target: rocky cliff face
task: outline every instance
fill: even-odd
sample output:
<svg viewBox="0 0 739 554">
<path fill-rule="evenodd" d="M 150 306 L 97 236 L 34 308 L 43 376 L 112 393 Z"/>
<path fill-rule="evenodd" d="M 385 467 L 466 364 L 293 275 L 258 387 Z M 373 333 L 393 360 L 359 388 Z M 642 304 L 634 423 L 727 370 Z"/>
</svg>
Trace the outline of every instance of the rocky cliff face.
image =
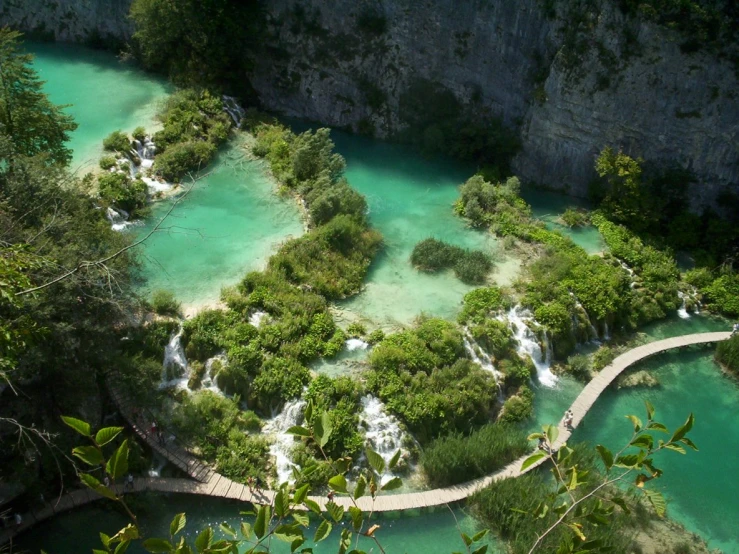
<svg viewBox="0 0 739 554">
<path fill-rule="evenodd" d="M 578 33 L 575 41 L 564 22 L 572 19 L 561 7 L 546 16 L 539 0 L 470 0 L 463 2 L 448 0 L 379 0 L 360 2 L 355 0 L 313 1 L 273 0 L 269 4 L 270 46 L 259 59 L 251 80 L 265 106 L 284 113 L 354 130 L 373 130 L 379 136 L 392 136 L 404 127 L 402 98 L 416 82 L 438 83 L 474 113 L 497 115 L 520 130 L 523 147 L 513 166 L 522 178 L 583 196 L 593 175 L 594 158 L 604 146 L 622 147 L 627 153 L 653 161 L 675 161 L 699 174 L 703 185 L 695 191 L 700 204 L 711 200 L 722 189 L 739 183 L 739 110 L 737 81 L 733 67 L 705 54 L 683 55 L 672 32 L 649 24 L 625 20 L 609 0 L 601 3 L 590 16 L 586 33 Z M 416 87 L 414 91 L 423 102 L 423 92 Z"/>
<path fill-rule="evenodd" d="M 114 40 L 118 41 L 127 39 L 133 33 L 133 28 L 127 16 L 132 0 L 0 0 L 0 22 L 36 36 L 61 41 L 83 43 L 96 43 Z"/>
<path fill-rule="evenodd" d="M 593 160 L 606 144 L 655 162 L 674 161 L 694 171 L 702 181 L 693 193 L 699 203 L 710 202 L 722 189 L 739 184 L 739 84 L 733 67 L 709 54 L 682 54 L 676 34 L 650 24 L 623 18 L 612 0 L 592 1 L 575 32 L 572 2 L 522 0 L 274 0 L 266 1 L 268 38 L 249 79 L 265 107 L 289 115 L 387 137 L 403 131 L 409 96 L 419 105 L 449 98 L 474 116 L 495 115 L 519 130 L 523 149 L 514 161 L 514 169 L 522 178 L 584 196 L 589 181 L 594 177 Z M 132 29 L 126 16 L 131 0 L 0 0 L 0 21 L 22 28 L 45 31 L 60 40 L 83 41 L 95 36 L 129 37 Z"/>
</svg>

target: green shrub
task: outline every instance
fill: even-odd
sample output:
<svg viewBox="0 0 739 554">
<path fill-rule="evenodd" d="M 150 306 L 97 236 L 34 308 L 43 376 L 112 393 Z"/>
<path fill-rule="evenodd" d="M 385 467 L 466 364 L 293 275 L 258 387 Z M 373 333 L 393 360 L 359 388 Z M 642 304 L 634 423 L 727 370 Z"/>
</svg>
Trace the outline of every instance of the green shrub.
<svg viewBox="0 0 739 554">
<path fill-rule="evenodd" d="M 147 135 L 145 128 L 141 126 L 137 126 L 132 133 L 132 137 L 137 140 L 138 140 L 143 143 Z"/>
<path fill-rule="evenodd" d="M 711 284 L 703 287 L 701 291 L 707 301 L 708 306 L 712 309 L 728 316 L 739 316 L 739 274 L 735 273 L 731 273 L 722 275 L 714 280 Z"/>
<path fill-rule="evenodd" d="M 139 179 L 133 180 L 125 173 L 111 173 L 99 176 L 98 181 L 98 187 L 100 196 L 107 202 L 131 214 L 146 205 L 147 193 L 147 187 L 145 183 Z"/>
<path fill-rule="evenodd" d="M 739 375 L 739 334 L 733 336 L 729 339 L 718 343 L 716 350 L 715 359 L 727 369 L 737 375 Z"/>
<path fill-rule="evenodd" d="M 456 433 L 436 439 L 427 445 L 422 453 L 420 462 L 424 473 L 431 485 L 435 487 L 449 486 L 465 482 L 494 472 L 525 453 L 528 449 L 527 433 L 522 430 L 509 425 L 494 423 L 489 423 L 466 436 Z"/>
<path fill-rule="evenodd" d="M 160 290 L 153 291 L 150 303 L 154 312 L 160 315 L 171 315 L 175 316 L 179 314 L 181 309 L 181 303 L 177 300 L 175 296 L 171 291 L 158 289 Z"/>
<path fill-rule="evenodd" d="M 499 311 L 509 305 L 502 292 L 498 287 L 492 286 L 490 287 L 476 289 L 466 294 L 463 300 L 463 308 L 458 318 L 460 324 L 476 323 L 481 324 L 488 318 L 494 315 Z"/>
<path fill-rule="evenodd" d="M 603 345 L 598 348 L 592 357 L 591 366 L 594 371 L 600 371 L 612 362 L 618 354 L 618 351 L 614 348 L 607 345 Z"/>
<path fill-rule="evenodd" d="M 443 269 L 453 268 L 456 276 L 465 283 L 472 284 L 479 284 L 484 282 L 492 267 L 492 259 L 486 254 L 480 251 L 470 251 L 432 238 L 428 238 L 416 244 L 411 255 L 411 263 L 417 268 L 423 271 L 434 272 Z"/>
<path fill-rule="evenodd" d="M 106 155 L 101 158 L 99 162 L 100 168 L 107 171 L 117 165 L 117 161 L 115 157 Z"/>
<path fill-rule="evenodd" d="M 355 322 L 351 324 L 347 327 L 347 335 L 351 338 L 360 338 L 366 335 L 366 330 L 365 326 L 360 323 Z"/>
<path fill-rule="evenodd" d="M 181 180 L 186 174 L 196 172 L 205 167 L 216 153 L 216 148 L 211 142 L 197 141 L 178 143 L 170 146 L 162 153 L 156 156 L 154 164 L 154 170 L 162 176 L 166 180 L 174 182 Z"/>
<path fill-rule="evenodd" d="M 363 392 L 361 384 L 346 376 L 331 378 L 325 375 L 320 375 L 310 383 L 304 397 L 313 403 L 313 419 L 310 423 L 314 425 L 322 412 L 327 411 L 331 420 L 333 431 L 327 444 L 324 449 L 329 456 L 335 459 L 344 456 L 357 457 L 364 449 L 364 440 L 359 431 L 359 424 L 360 402 Z"/>
<path fill-rule="evenodd" d="M 586 355 L 580 354 L 576 354 L 568 357 L 567 362 L 564 369 L 567 374 L 572 376 L 576 379 L 583 382 L 587 382 L 591 379 L 590 366 L 590 358 Z"/>
<path fill-rule="evenodd" d="M 512 330 L 506 322 L 490 318 L 484 320 L 481 324 L 473 325 L 469 329 L 475 341 L 497 360 L 505 358 L 517 358 L 516 350 L 517 344 L 513 336 Z"/>
<path fill-rule="evenodd" d="M 131 142 L 126 134 L 119 130 L 113 132 L 103 140 L 103 148 L 108 151 L 113 151 L 121 153 L 127 153 L 131 148 Z"/>
<path fill-rule="evenodd" d="M 517 394 L 508 398 L 504 403 L 502 411 L 499 420 L 505 423 L 516 423 L 530 418 L 533 414 L 533 402 L 534 394 L 527 385 L 522 385 Z"/>
<path fill-rule="evenodd" d="M 367 339 L 367 342 L 372 345 L 377 344 L 383 341 L 385 337 L 385 333 L 380 329 L 376 329 L 370 333 Z"/>
<path fill-rule="evenodd" d="M 587 211 L 569 207 L 561 214 L 560 218 L 565 225 L 569 227 L 578 227 L 587 225 L 589 222 L 589 217 Z"/>
</svg>

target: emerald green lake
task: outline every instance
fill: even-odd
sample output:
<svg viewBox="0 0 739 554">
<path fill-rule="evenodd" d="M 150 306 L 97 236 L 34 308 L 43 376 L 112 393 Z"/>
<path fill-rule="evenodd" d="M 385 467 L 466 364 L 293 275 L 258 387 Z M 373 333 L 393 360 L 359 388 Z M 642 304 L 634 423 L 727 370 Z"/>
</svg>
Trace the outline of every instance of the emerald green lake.
<svg viewBox="0 0 739 554">
<path fill-rule="evenodd" d="M 475 169 L 452 161 L 426 159 L 406 148 L 334 132 L 337 148 L 347 158 L 347 178 L 368 200 L 371 221 L 385 236 L 385 249 L 371 267 L 365 292 L 339 306 L 349 319 L 363 319 L 385 328 L 408 323 L 421 312 L 453 318 L 468 287 L 449 274 L 427 275 L 413 270 L 408 259 L 415 243 L 430 236 L 465 247 L 482 249 L 497 258 L 496 282 L 507 283 L 515 276 L 519 262 L 502 257 L 492 236 L 469 229 L 451 211 L 458 187 Z M 739 521 L 739 492 L 733 472 L 739 452 L 739 434 L 731 425 L 739 396 L 736 384 L 724 378 L 710 361 L 710 352 L 698 350 L 665 355 L 645 363 L 663 383 L 658 389 L 609 392 L 597 403 L 574 438 L 613 445 L 623 441 L 629 430 L 622 415 L 643 412 L 643 398 L 649 398 L 669 427 L 681 423 L 690 409 L 696 414 L 695 440 L 702 452 L 664 457 L 665 475 L 658 484 L 669 498 L 671 515 L 727 553 L 739 553 L 734 522 Z M 294 201 L 278 199 L 259 162 L 247 160 L 235 141 L 222 151 L 207 177 L 199 181 L 159 232 L 152 237 L 142 252 L 143 275 L 149 279 L 143 290 L 168 287 L 186 304 L 195 306 L 216 301 L 222 286 L 236 283 L 247 270 L 258 269 L 280 242 L 303 231 Z M 117 128 L 129 131 L 140 124 L 152 128 L 156 106 L 171 91 L 166 83 L 122 63 L 109 54 L 74 47 L 33 44 L 37 67 L 52 102 L 74 104 L 69 109 L 80 125 L 71 140 L 75 167 L 97 163 L 102 139 Z M 390 552 L 450 552 L 461 547 L 451 514 L 445 511 L 383 521 Z M 88 533 L 91 521 L 113 528 L 115 515 L 95 508 L 64 515 L 32 531 L 26 539 L 40 541 L 59 553 L 88 551 L 96 541 L 96 532 Z M 176 497 L 158 497 L 149 503 L 146 520 L 150 529 L 161 530 L 176 511 L 188 511 L 193 528 L 234 518 L 238 508 L 232 504 L 210 500 Z M 537 423 L 557 421 L 582 386 L 563 378 L 557 388 L 537 390 Z M 694 317 L 667 321 L 644 330 L 650 339 L 728 327 L 725 321 Z M 523 191 L 535 211 L 549 226 L 557 226 L 556 215 L 575 202 L 562 196 Z M 566 232 L 590 253 L 604 249 L 599 235 L 592 228 Z M 154 205 L 150 219 L 128 232 L 145 233 L 169 207 L 171 200 Z M 29 548 L 38 549 L 42 543 L 29 541 Z M 475 526 L 471 519 L 463 517 L 464 525 Z"/>
</svg>

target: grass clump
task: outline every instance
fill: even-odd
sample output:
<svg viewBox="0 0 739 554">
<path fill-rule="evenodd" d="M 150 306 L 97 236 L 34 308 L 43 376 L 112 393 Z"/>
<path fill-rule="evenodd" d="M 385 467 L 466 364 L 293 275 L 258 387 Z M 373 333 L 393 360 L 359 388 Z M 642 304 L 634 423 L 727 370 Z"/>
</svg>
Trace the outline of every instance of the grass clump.
<svg viewBox="0 0 739 554">
<path fill-rule="evenodd" d="M 716 350 L 715 357 L 716 361 L 733 374 L 739 376 L 739 335 L 734 335 L 729 339 L 718 343 Z"/>
<path fill-rule="evenodd" d="M 117 162 L 115 156 L 107 155 L 101 158 L 99 162 L 99 167 L 104 170 L 107 171 L 116 166 Z"/>
<path fill-rule="evenodd" d="M 436 487 L 455 485 L 492 473 L 527 452 L 528 448 L 527 434 L 522 430 L 510 425 L 495 423 L 489 423 L 465 436 L 460 433 L 456 433 L 436 439 L 426 446 L 420 460 L 423 471 L 430 484 Z"/>
<path fill-rule="evenodd" d="M 153 292 L 150 303 L 154 312 L 160 315 L 164 315 L 177 316 L 181 310 L 181 303 L 177 300 L 175 296 L 171 291 L 159 289 Z"/>
<path fill-rule="evenodd" d="M 480 251 L 470 250 L 455 246 L 433 238 L 427 238 L 416 244 L 411 255 L 411 263 L 417 268 L 423 271 L 432 272 L 452 268 L 459 279 L 468 284 L 482 284 L 493 267 L 491 256 Z"/>
</svg>

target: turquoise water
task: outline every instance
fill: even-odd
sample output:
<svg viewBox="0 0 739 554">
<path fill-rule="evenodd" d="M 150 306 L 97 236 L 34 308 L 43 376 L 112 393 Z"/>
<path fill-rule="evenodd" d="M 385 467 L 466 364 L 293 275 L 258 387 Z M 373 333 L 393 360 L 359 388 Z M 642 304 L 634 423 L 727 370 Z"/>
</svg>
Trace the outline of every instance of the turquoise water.
<svg viewBox="0 0 739 554">
<path fill-rule="evenodd" d="M 457 526 L 470 535 L 479 530 L 474 519 L 468 516 L 460 509 L 454 509 L 454 516 L 448 509 L 444 508 L 418 516 L 408 515 L 389 517 L 381 516 L 373 520 L 381 526 L 376 534 L 387 554 L 449 554 L 454 551 L 463 551 L 464 547 Z M 193 542 L 196 531 L 210 525 L 217 528 L 219 524 L 226 522 L 234 528 L 239 529 L 239 510 L 247 509 L 247 504 L 206 498 L 201 499 L 181 495 L 157 496 L 147 495 L 146 499 L 137 501 L 133 507 L 147 536 L 167 536 L 171 518 L 178 512 L 186 512 L 188 521 L 185 534 Z M 65 514 L 36 527 L 28 536 L 22 537 L 21 548 L 36 552 L 43 547 L 55 554 L 79 554 L 100 546 L 97 528 L 111 535 L 127 522 L 122 516 L 102 507 L 89 507 Z M 313 549 L 316 554 L 328 554 L 337 552 L 339 530 L 337 525 L 331 536 Z M 272 553 L 285 554 L 289 552 L 289 546 L 278 541 L 272 541 Z M 379 551 L 372 541 L 362 538 L 358 546 L 368 551 Z M 128 552 L 144 552 L 141 548 L 131 547 Z M 307 541 L 305 547 L 314 546 L 312 541 Z M 90 521 L 95 521 L 95 526 L 91 529 Z M 312 528 L 308 536 L 314 535 Z"/>
<path fill-rule="evenodd" d="M 284 199 L 276 196 L 274 184 L 266 176 L 261 162 L 247 159 L 241 145 L 233 139 L 230 144 L 221 151 L 205 177 L 195 183 L 192 190 L 175 209 L 159 230 L 146 243 L 142 251 L 143 275 L 147 279 L 143 292 L 159 289 L 170 289 L 190 310 L 218 300 L 221 287 L 235 284 L 249 271 L 261 269 L 280 243 L 303 232 L 299 211 L 293 199 Z M 143 225 L 132 228 L 139 238 L 148 233 L 171 207 L 171 199 L 154 204 L 152 214 Z"/>
<path fill-rule="evenodd" d="M 131 64 L 121 62 L 109 53 L 96 51 L 72 45 L 31 43 L 26 46 L 36 56 L 34 67 L 42 80 L 46 81 L 44 91 L 55 104 L 72 104 L 66 111 L 74 116 L 78 126 L 69 143 L 74 153 L 72 169 L 90 169 L 96 166 L 102 151 L 102 140 L 113 131 L 121 129 L 129 132 L 140 125 L 150 129 L 156 128 L 154 118 L 159 104 L 171 92 L 172 87 L 164 80 L 141 71 Z"/>
</svg>

